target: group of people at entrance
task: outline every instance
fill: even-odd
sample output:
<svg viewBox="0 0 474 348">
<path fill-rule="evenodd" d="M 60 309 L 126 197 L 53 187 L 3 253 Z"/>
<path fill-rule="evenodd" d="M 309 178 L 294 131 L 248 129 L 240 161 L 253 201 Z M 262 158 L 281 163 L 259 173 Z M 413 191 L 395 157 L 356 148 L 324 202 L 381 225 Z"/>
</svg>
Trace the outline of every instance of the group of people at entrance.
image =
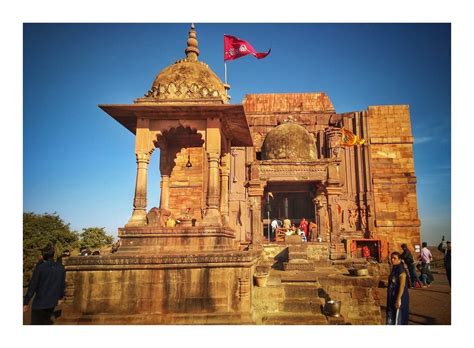
<svg viewBox="0 0 474 348">
<path fill-rule="evenodd" d="M 423 241 L 418 263 L 416 263 L 412 254 L 405 243 L 401 245 L 402 253 L 396 252 L 392 253 L 390 259 L 392 266 L 388 281 L 386 316 L 386 321 L 387 325 L 407 325 L 409 313 L 409 295 L 408 288 L 414 288 L 429 287 L 434 279 L 432 274 L 430 265 L 433 257 L 430 251 L 427 247 L 427 243 Z M 444 253 L 444 265 L 449 284 L 451 287 L 451 242 L 445 242 L 444 237 L 437 249 Z M 418 278 L 417 269 L 421 273 Z"/>
<path fill-rule="evenodd" d="M 271 234 L 270 239 L 276 241 L 284 241 L 285 236 L 290 235 L 300 235 L 304 242 L 311 240 L 316 240 L 321 241 L 321 238 L 317 234 L 317 228 L 316 223 L 306 220 L 303 216 L 297 227 L 287 216 L 282 220 L 276 218 L 272 220 L 271 225 Z"/>
</svg>

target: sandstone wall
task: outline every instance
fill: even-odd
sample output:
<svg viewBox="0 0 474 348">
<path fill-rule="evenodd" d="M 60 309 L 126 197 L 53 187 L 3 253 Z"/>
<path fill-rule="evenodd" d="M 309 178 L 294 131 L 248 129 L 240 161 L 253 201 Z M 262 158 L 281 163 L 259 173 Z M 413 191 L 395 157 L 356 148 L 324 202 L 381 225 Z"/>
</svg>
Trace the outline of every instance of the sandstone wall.
<svg viewBox="0 0 474 348">
<path fill-rule="evenodd" d="M 330 275 L 327 277 L 321 277 L 319 281 L 321 285 L 321 295 L 324 297 L 341 301 L 341 312 L 346 322 L 355 325 L 377 325 L 381 323 L 380 301 L 377 290 L 378 284 L 378 277 L 358 277 L 334 276 Z"/>
<path fill-rule="evenodd" d="M 204 195 L 206 189 L 204 183 L 205 172 L 203 167 L 204 159 L 204 149 L 197 147 L 183 148 L 176 156 L 175 163 L 170 178 L 170 189 L 169 206 L 174 218 L 181 217 L 187 208 L 191 208 L 191 214 L 197 221 L 201 221 L 201 208 L 205 206 Z M 188 159 L 188 153 L 193 167 L 187 168 L 186 165 Z"/>
<path fill-rule="evenodd" d="M 390 106 L 369 106 L 368 111 L 368 129 L 370 140 L 370 167 L 374 192 L 375 216 L 375 223 L 377 230 L 377 236 L 388 240 L 390 252 L 396 250 L 400 250 L 400 243 L 406 243 L 412 246 L 420 243 L 420 234 L 416 192 L 416 180 L 413 153 L 413 139 L 411 129 L 409 107 L 405 105 L 398 105 Z"/>
<path fill-rule="evenodd" d="M 243 102 L 254 145 L 257 152 L 261 151 L 262 144 L 268 132 L 292 115 L 296 122 L 306 128 L 309 132 L 314 133 L 324 129 L 324 125 L 328 124 L 331 115 L 335 113 L 334 108 L 328 96 L 324 93 L 290 93 L 286 94 L 256 94 L 246 95 Z"/>
<path fill-rule="evenodd" d="M 107 323 L 135 324 L 180 323 L 191 323 L 195 320 L 199 321 L 200 315 L 208 314 L 225 315 L 250 313 L 251 300 L 251 275 L 254 267 L 205 267 L 157 268 L 156 266 L 140 264 L 136 269 L 115 269 L 111 267 L 105 269 L 95 266 L 88 270 L 68 270 L 64 318 L 65 323 L 85 323 L 89 321 L 96 324 Z"/>
<path fill-rule="evenodd" d="M 272 244 L 265 244 L 262 251 L 261 262 L 267 264 L 271 264 L 277 262 L 288 262 L 288 245 Z M 325 261 L 329 260 L 330 248 L 330 243 L 307 243 L 307 250 L 308 260 L 313 261 Z"/>
</svg>

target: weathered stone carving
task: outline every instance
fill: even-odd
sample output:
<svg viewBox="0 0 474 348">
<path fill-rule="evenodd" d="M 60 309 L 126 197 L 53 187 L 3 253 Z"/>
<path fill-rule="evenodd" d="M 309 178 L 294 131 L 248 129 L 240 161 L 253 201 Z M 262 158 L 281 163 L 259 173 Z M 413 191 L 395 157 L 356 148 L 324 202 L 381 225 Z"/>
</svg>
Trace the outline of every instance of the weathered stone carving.
<svg viewBox="0 0 474 348">
<path fill-rule="evenodd" d="M 356 225 L 358 218 L 358 213 L 357 208 L 353 208 L 348 210 L 349 214 L 349 226 L 354 229 L 355 227 L 356 229 Z"/>
<path fill-rule="evenodd" d="M 341 129 L 335 128 L 328 128 L 327 132 L 327 136 L 329 148 L 330 158 L 338 160 L 340 160 L 341 155 L 342 151 L 341 144 L 342 134 Z"/>
<path fill-rule="evenodd" d="M 206 86 L 199 85 L 194 83 L 190 85 L 184 83 L 177 86 L 173 83 L 166 85 L 160 84 L 152 87 L 144 96 L 146 98 L 155 98 L 159 100 L 174 99 L 187 99 L 210 98 L 221 98 L 221 93 L 217 90 L 210 87 Z"/>
<path fill-rule="evenodd" d="M 100 259 L 96 258 L 82 257 L 76 257 L 68 259 L 68 266 L 78 265 L 76 266 L 89 265 L 93 266 L 108 265 L 120 265 L 125 266 L 132 265 L 136 268 L 136 265 L 143 265 L 146 269 L 145 265 L 152 264 L 184 264 L 207 263 L 223 263 L 246 262 L 251 262 L 254 258 L 253 254 L 245 253 L 237 253 L 231 253 L 216 255 L 209 254 L 191 255 L 148 255 L 133 256 L 129 255 L 102 257 Z"/>
<path fill-rule="evenodd" d="M 155 226 L 166 227 L 166 223 L 169 218 L 170 218 L 171 214 L 169 210 L 162 208 L 153 207 L 148 213 L 146 217 L 147 219 L 147 225 L 151 226 Z"/>
<path fill-rule="evenodd" d="M 317 156 L 316 155 L 315 140 L 311 134 L 303 127 L 297 124 L 291 119 L 289 118 L 286 123 L 281 124 L 270 131 L 265 138 L 262 147 L 262 159 L 267 160 L 278 159 L 301 160 L 316 160 Z"/>
<path fill-rule="evenodd" d="M 326 180 L 327 176 L 327 167 L 323 165 L 317 164 L 300 164 L 296 167 L 294 164 L 277 162 L 270 162 L 266 163 L 262 163 L 258 166 L 260 174 L 260 178 L 267 180 L 270 178 L 283 178 L 287 177 L 298 178 L 301 180 Z"/>
</svg>

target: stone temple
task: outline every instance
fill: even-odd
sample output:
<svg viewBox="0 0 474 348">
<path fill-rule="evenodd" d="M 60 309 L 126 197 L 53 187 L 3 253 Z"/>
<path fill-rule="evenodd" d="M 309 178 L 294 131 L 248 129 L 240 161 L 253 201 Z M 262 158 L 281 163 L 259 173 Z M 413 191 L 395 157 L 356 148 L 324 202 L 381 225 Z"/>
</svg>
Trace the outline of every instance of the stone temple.
<svg viewBox="0 0 474 348">
<path fill-rule="evenodd" d="M 407 243 L 412 248 L 420 242 L 410 114 L 408 105 L 369 106 L 367 110 L 337 113 L 326 93 L 248 94 L 241 104 L 230 104 L 229 85 L 224 84 L 208 65 L 198 59 L 199 51 L 195 27 L 191 26 L 184 58 L 162 70 L 155 79 L 149 91 L 131 104 L 99 105 L 103 110 L 135 135 L 136 173 L 135 194 L 131 216 L 119 233 L 121 246 L 115 254 L 71 258 L 66 262 L 67 278 L 66 298 L 61 322 L 77 324 L 330 324 L 380 324 L 380 310 L 376 288 L 389 252 L 400 249 L 400 243 Z M 275 218 L 288 219 L 297 226 L 303 217 L 313 223 L 307 242 L 280 229 L 270 231 L 270 222 Z M 161 197 L 147 197 L 147 176 L 150 158 L 159 155 Z M 378 264 L 368 266 L 369 276 L 349 277 L 347 265 L 364 264 L 364 247 Z M 329 317 L 324 307 L 329 299 L 341 301 L 341 316 Z M 366 141 L 358 146 L 343 146 L 345 130 Z M 253 277 L 261 273 L 269 274 L 266 287 L 256 287 Z"/>
</svg>

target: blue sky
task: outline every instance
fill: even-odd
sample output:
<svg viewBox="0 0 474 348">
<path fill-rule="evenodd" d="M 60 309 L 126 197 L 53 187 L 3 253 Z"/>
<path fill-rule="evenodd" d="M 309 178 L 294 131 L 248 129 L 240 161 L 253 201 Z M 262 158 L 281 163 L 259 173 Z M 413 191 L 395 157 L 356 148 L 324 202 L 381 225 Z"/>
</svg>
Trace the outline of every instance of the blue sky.
<svg viewBox="0 0 474 348">
<path fill-rule="evenodd" d="M 184 56 L 189 23 L 181 24 L 24 24 L 24 39 L 23 199 L 24 211 L 43 212 L 56 212 L 76 230 L 94 226 L 104 227 L 111 234 L 126 223 L 131 214 L 136 170 L 133 134 L 98 108 L 97 104 L 130 103 L 149 89 L 155 77 L 161 70 Z M 451 236 L 451 29 L 449 24 L 207 24 L 196 23 L 201 59 L 208 64 L 223 80 L 223 34 L 231 34 L 247 40 L 259 51 L 273 50 L 264 60 L 245 57 L 228 63 L 228 81 L 231 86 L 232 103 L 240 103 L 246 93 L 313 92 L 326 91 L 338 113 L 366 109 L 369 105 L 392 104 L 410 104 L 413 131 L 419 212 L 422 223 L 422 238 L 433 245 L 444 235 Z M 159 182 L 158 157 L 155 151 L 150 166 L 148 197 L 150 207 L 159 203 Z"/>
</svg>

